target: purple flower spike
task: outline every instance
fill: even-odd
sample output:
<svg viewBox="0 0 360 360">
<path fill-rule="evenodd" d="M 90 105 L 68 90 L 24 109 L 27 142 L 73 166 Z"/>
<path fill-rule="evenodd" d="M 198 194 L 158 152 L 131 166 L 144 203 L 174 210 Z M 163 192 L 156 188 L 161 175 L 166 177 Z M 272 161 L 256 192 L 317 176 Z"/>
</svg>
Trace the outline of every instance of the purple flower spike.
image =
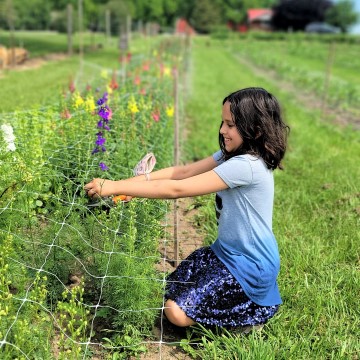
<svg viewBox="0 0 360 360">
<path fill-rule="evenodd" d="M 106 102 L 105 101 L 103 98 L 101 98 L 97 100 L 97 105 L 101 106 L 102 105 Z"/>
<path fill-rule="evenodd" d="M 102 171 L 106 171 L 110 169 L 106 166 L 106 164 L 102 162 L 101 162 L 100 162 L 99 166 Z"/>
<path fill-rule="evenodd" d="M 110 112 L 108 107 L 103 107 L 99 109 L 98 114 L 98 115 L 102 117 L 103 119 L 108 120 L 111 113 L 112 112 Z"/>
<path fill-rule="evenodd" d="M 91 154 L 93 155 L 94 154 L 98 152 L 99 152 L 99 150 L 97 146 L 96 148 L 94 148 Z"/>
<path fill-rule="evenodd" d="M 106 139 L 101 136 L 103 134 L 99 134 L 97 139 L 95 143 L 97 144 L 95 145 L 101 146 L 105 144 L 106 140 Z"/>
</svg>

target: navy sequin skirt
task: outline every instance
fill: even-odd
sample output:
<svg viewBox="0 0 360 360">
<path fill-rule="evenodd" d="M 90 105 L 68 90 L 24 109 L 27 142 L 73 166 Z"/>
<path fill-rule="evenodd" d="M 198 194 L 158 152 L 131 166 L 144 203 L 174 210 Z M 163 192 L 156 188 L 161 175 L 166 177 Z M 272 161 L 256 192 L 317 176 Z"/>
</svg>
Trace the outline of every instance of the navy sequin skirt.
<svg viewBox="0 0 360 360">
<path fill-rule="evenodd" d="M 205 325 L 224 327 L 252 326 L 266 323 L 277 311 L 279 306 L 262 306 L 258 305 L 249 299 L 238 282 L 215 254 L 210 247 L 203 247 L 193 252 L 187 259 L 183 260 L 174 272 L 170 274 L 167 278 L 165 297 L 166 300 L 170 299 L 176 302 L 187 315 L 196 322 Z"/>
</svg>

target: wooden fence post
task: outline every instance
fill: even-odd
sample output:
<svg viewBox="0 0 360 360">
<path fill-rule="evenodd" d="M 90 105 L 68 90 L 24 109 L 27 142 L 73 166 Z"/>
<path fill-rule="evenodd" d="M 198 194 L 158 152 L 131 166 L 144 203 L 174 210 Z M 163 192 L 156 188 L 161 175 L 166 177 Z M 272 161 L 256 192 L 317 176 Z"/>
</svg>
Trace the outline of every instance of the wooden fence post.
<svg viewBox="0 0 360 360">
<path fill-rule="evenodd" d="M 330 84 L 331 72 L 335 54 L 335 42 L 332 41 L 329 45 L 327 61 L 326 66 L 323 95 L 322 100 L 321 117 L 324 118 L 327 105 L 327 100 L 329 89 Z"/>
<path fill-rule="evenodd" d="M 73 36 L 73 9 L 72 4 L 67 4 L 67 31 L 68 49 L 68 54 L 70 57 L 73 53 L 73 40 L 72 42 Z"/>
<path fill-rule="evenodd" d="M 111 36 L 111 17 L 110 10 L 108 9 L 106 9 L 105 16 L 105 27 L 106 37 L 106 41 L 108 45 L 110 44 Z"/>
<path fill-rule="evenodd" d="M 80 79 L 82 78 L 83 70 L 83 55 L 84 51 L 83 44 L 83 33 L 82 35 L 83 27 L 83 0 L 78 0 L 78 13 L 79 19 L 78 17 L 79 24 L 78 28 L 79 34 L 79 50 L 80 68 L 80 72 L 79 70 L 80 75 Z"/>
<path fill-rule="evenodd" d="M 178 70 L 174 68 L 173 72 L 174 80 L 174 166 L 179 165 L 180 152 L 179 141 L 179 105 L 178 82 Z M 175 267 L 180 263 L 179 254 L 178 226 L 179 221 L 178 216 L 178 201 L 179 200 L 175 199 L 174 204 L 174 227 L 173 225 L 174 232 L 173 237 L 174 235 L 174 265 Z"/>
</svg>

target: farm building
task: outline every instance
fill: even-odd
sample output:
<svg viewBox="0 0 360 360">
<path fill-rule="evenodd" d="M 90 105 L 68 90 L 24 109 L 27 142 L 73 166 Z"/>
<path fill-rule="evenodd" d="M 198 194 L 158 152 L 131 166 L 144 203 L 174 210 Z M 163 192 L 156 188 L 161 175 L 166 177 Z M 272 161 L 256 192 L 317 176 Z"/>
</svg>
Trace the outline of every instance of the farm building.
<svg viewBox="0 0 360 360">
<path fill-rule="evenodd" d="M 246 14 L 246 18 L 244 22 L 239 24 L 235 24 L 231 22 L 228 23 L 228 27 L 234 31 L 245 32 L 249 30 L 255 30 L 270 31 L 272 30 L 271 21 L 274 12 L 270 9 L 249 9 Z"/>
<path fill-rule="evenodd" d="M 246 19 L 248 29 L 251 30 L 262 30 L 269 31 L 272 29 L 271 25 L 271 21 L 273 13 L 274 12 L 270 9 L 249 9 L 247 12 L 247 21 Z"/>
</svg>

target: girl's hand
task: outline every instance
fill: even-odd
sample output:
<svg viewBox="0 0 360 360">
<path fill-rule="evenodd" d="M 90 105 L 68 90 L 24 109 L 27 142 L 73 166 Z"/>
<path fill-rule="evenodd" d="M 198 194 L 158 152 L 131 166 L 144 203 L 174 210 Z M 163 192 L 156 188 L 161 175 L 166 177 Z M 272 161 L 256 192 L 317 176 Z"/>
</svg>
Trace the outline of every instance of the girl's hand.
<svg viewBox="0 0 360 360">
<path fill-rule="evenodd" d="M 113 185 L 114 181 L 105 179 L 96 178 L 84 186 L 84 189 L 89 197 L 106 197 L 114 194 L 113 189 Z"/>
</svg>

